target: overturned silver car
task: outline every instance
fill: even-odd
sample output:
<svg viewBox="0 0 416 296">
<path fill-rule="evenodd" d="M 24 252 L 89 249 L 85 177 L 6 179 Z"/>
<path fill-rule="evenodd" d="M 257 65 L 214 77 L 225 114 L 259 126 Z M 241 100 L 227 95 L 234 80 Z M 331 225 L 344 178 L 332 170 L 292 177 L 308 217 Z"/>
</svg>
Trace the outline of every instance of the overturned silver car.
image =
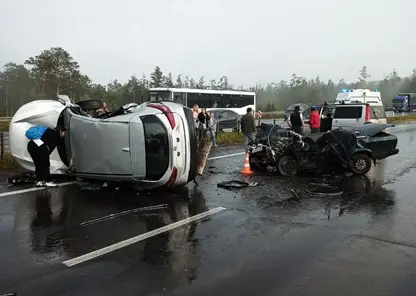
<svg viewBox="0 0 416 296">
<path fill-rule="evenodd" d="M 64 126 L 67 130 L 67 134 L 62 144 L 51 154 L 50 163 L 51 174 L 66 174 L 87 179 L 94 179 L 118 182 L 125 182 L 134 183 L 145 189 L 150 189 L 165 186 L 172 187 L 186 184 L 195 178 L 197 166 L 197 141 L 192 110 L 178 103 L 161 101 L 144 103 L 140 105 L 130 104 L 113 111 L 102 114 L 98 117 L 91 117 L 77 105 L 65 100 L 40 100 L 31 102 L 22 106 L 12 118 L 9 129 L 11 153 L 18 163 L 27 170 L 34 171 L 34 164 L 26 148 L 28 140 L 25 135 L 25 131 L 32 126 L 41 124 L 52 128 Z"/>
</svg>

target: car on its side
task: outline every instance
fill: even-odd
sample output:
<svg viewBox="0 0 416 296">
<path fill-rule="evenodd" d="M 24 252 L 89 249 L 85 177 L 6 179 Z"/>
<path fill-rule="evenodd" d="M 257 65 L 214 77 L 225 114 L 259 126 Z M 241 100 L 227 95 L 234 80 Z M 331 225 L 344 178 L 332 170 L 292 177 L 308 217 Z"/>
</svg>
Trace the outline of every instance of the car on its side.
<svg viewBox="0 0 416 296">
<path fill-rule="evenodd" d="M 23 105 L 12 118 L 9 129 L 11 154 L 24 169 L 34 171 L 34 164 L 26 149 L 28 140 L 25 135 L 25 131 L 32 126 L 41 124 L 52 128 L 57 127 L 64 127 L 68 130 L 65 139 L 51 155 L 51 174 L 67 174 L 86 179 L 94 179 L 112 182 L 125 182 L 137 184 L 140 188 L 149 189 L 166 186 L 171 187 L 184 185 L 195 178 L 197 166 L 197 146 L 196 133 L 191 109 L 180 104 L 170 101 L 147 102 L 140 105 L 134 104 L 125 105 L 114 111 L 102 114 L 98 117 L 91 117 L 77 105 L 61 100 L 38 100 Z"/>
</svg>

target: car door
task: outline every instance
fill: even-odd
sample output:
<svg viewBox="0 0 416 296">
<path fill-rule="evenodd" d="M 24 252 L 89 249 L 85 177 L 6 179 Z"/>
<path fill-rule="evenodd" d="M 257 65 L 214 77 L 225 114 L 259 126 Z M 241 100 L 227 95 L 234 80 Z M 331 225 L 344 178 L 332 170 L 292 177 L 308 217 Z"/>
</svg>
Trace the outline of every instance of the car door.
<svg viewBox="0 0 416 296">
<path fill-rule="evenodd" d="M 217 119 L 218 123 L 218 131 L 222 131 L 224 129 L 228 127 L 226 127 L 227 121 L 227 112 L 225 111 L 220 111 L 219 110 Z"/>
<path fill-rule="evenodd" d="M 70 121 L 70 143 L 72 159 L 72 165 L 77 174 L 109 176 L 110 175 L 131 175 L 132 173 L 129 139 L 129 122 L 116 122 L 88 117 L 76 114 L 72 114 Z"/>
<path fill-rule="evenodd" d="M 237 128 L 237 124 L 238 114 L 232 111 L 226 111 L 227 115 L 226 126 L 227 129 L 233 129 Z"/>
</svg>

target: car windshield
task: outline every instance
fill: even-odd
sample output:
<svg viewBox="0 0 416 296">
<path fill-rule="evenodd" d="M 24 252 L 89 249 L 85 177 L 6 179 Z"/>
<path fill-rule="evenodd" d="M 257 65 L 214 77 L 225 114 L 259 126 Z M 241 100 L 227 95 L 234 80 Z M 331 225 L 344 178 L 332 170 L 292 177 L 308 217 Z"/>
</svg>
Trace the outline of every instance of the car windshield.
<svg viewBox="0 0 416 296">
<path fill-rule="evenodd" d="M 167 130 L 163 124 L 157 116 L 153 115 L 148 115 L 141 118 L 143 123 L 144 129 L 145 139 L 146 161 L 146 178 L 150 180 L 159 180 L 166 172 L 168 168 L 169 164 L 169 142 Z"/>
</svg>

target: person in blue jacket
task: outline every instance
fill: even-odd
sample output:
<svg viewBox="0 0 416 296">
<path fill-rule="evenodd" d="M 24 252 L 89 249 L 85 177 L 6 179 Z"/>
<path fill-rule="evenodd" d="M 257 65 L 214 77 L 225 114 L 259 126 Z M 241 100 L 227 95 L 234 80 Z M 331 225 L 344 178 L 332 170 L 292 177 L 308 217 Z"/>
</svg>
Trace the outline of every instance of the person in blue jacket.
<svg viewBox="0 0 416 296">
<path fill-rule="evenodd" d="M 57 128 L 55 129 L 47 128 L 43 133 L 40 139 L 33 139 L 29 141 L 27 145 L 27 149 L 30 155 L 33 160 L 35 166 L 36 184 L 37 187 L 41 187 L 45 186 L 50 187 L 56 187 L 57 185 L 52 181 L 50 173 L 50 155 L 57 146 L 62 143 L 63 137 L 65 136 L 66 130 L 65 128 Z"/>
</svg>

